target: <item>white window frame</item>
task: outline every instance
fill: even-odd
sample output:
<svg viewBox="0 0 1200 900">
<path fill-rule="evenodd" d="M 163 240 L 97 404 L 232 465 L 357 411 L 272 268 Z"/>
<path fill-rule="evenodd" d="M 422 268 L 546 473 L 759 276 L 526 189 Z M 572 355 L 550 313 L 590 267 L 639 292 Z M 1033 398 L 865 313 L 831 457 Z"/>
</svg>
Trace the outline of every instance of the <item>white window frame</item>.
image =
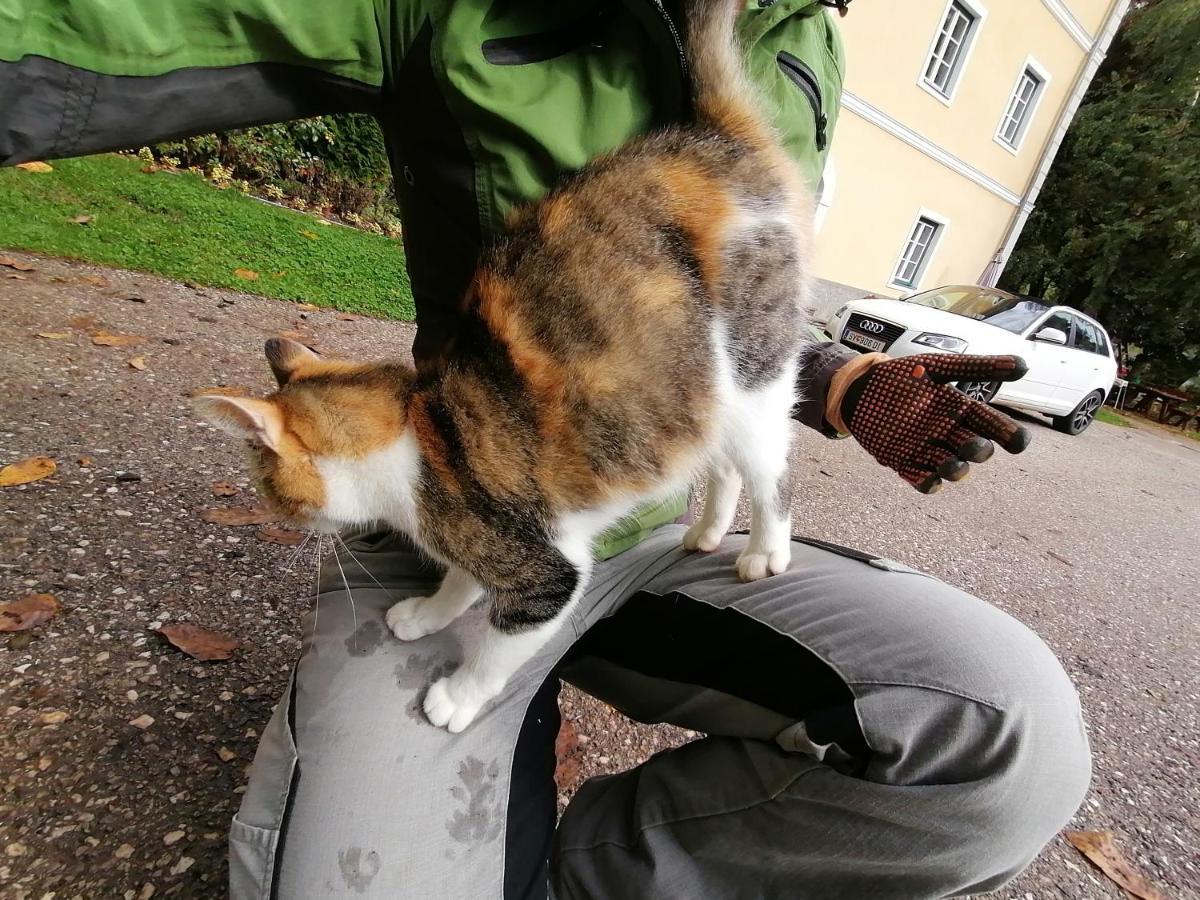
<svg viewBox="0 0 1200 900">
<path fill-rule="evenodd" d="M 988 14 L 987 8 L 978 0 L 947 0 L 937 21 L 934 32 L 928 48 L 922 59 L 916 82 L 920 88 L 946 106 L 951 105 L 964 75 Z M 966 9 L 975 19 L 969 30 L 958 61 L 951 71 L 947 95 L 943 93 L 927 81 L 925 75 L 938 43 L 944 25 L 951 9 L 956 3 Z"/>
<path fill-rule="evenodd" d="M 814 216 L 814 235 L 822 230 L 828 211 L 832 206 L 837 186 L 837 171 L 834 157 L 831 152 L 826 161 L 819 186 L 820 194 L 817 200 Z"/>
<path fill-rule="evenodd" d="M 917 213 L 904 235 L 900 250 L 889 276 L 888 285 L 907 294 L 918 293 L 922 281 L 950 223 L 949 218 L 923 207 Z M 901 266 L 918 225 L 923 220 L 931 222 L 937 227 L 919 263 L 911 284 L 898 280 Z"/>
<path fill-rule="evenodd" d="M 1027 56 L 1019 70 L 1015 81 L 1003 106 L 993 140 L 1002 147 L 1014 155 L 1018 154 L 1030 129 L 1031 124 L 1036 117 L 1041 102 L 1046 93 L 1051 77 L 1049 71 L 1032 56 Z M 1007 120 L 1010 108 L 1027 72 L 1031 72 L 1040 82 L 1020 124 L 1015 143 L 1011 144 L 1001 135 Z"/>
</svg>

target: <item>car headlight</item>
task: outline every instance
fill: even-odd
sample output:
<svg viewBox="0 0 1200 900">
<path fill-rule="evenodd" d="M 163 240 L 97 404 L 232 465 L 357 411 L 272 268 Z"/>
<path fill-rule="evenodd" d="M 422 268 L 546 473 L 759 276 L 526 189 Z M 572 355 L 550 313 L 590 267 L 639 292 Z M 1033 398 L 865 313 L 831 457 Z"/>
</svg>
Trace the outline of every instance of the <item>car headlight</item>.
<svg viewBox="0 0 1200 900">
<path fill-rule="evenodd" d="M 961 353 L 966 349 L 967 345 L 966 341 L 956 337 L 934 333 L 923 333 L 913 339 L 913 343 L 929 346 L 933 348 L 948 352 Z"/>
<path fill-rule="evenodd" d="M 833 318 L 837 319 L 841 318 L 848 308 L 848 304 L 843 304 L 837 309 L 833 315 Z"/>
</svg>

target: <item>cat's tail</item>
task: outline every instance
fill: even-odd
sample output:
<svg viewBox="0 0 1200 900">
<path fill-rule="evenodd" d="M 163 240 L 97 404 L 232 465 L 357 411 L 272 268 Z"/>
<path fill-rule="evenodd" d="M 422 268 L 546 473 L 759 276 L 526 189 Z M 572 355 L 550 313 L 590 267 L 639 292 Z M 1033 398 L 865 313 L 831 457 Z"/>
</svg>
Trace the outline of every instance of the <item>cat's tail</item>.
<svg viewBox="0 0 1200 900">
<path fill-rule="evenodd" d="M 728 136 L 760 149 L 778 148 L 778 138 L 760 110 L 756 93 L 745 72 L 743 54 L 736 38 L 735 25 L 738 13 L 745 5 L 745 0 L 687 0 L 685 5 L 687 25 L 687 53 L 692 72 L 693 101 L 697 120 Z"/>
</svg>

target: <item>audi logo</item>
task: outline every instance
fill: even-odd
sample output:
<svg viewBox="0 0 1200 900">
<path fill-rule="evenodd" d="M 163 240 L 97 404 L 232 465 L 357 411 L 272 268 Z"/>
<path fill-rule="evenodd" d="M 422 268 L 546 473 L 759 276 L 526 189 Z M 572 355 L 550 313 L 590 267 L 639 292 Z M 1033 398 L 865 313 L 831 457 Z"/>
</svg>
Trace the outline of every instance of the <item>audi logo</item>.
<svg viewBox="0 0 1200 900">
<path fill-rule="evenodd" d="M 885 324 L 865 319 L 857 323 L 856 327 L 863 331 L 870 333 L 879 334 L 884 332 L 885 328 Z"/>
</svg>

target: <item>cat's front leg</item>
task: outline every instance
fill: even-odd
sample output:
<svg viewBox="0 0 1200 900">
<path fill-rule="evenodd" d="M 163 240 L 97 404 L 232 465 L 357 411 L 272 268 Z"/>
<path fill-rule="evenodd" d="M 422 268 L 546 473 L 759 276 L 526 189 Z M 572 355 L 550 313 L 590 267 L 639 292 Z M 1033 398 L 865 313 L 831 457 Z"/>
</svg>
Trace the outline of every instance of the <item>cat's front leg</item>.
<svg viewBox="0 0 1200 900">
<path fill-rule="evenodd" d="M 433 683 L 426 694 L 423 706 L 430 723 L 457 734 L 470 724 L 485 704 L 500 693 L 509 679 L 549 641 L 562 625 L 586 585 L 589 572 L 586 561 L 577 566 L 555 551 L 556 558 L 539 560 L 534 568 L 539 571 L 527 581 L 508 590 L 497 590 L 489 614 L 487 627 L 475 649 L 454 673 Z"/>
<path fill-rule="evenodd" d="M 386 614 L 386 622 L 389 628 L 399 640 L 412 641 L 441 630 L 461 615 L 482 596 L 484 589 L 475 579 L 462 569 L 452 565 L 448 569 L 439 588 L 433 595 L 426 597 L 410 597 L 395 604 Z"/>
</svg>

